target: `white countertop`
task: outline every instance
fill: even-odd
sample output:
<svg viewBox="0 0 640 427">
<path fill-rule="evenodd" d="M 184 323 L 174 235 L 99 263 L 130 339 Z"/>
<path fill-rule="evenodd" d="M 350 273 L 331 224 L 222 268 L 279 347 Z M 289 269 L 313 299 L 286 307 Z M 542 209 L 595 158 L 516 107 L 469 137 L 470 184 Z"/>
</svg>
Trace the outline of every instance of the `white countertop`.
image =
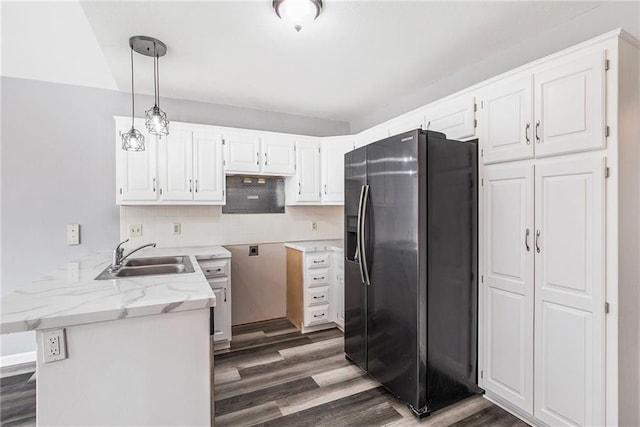
<svg viewBox="0 0 640 427">
<path fill-rule="evenodd" d="M 285 243 L 285 247 L 286 247 L 304 252 L 319 252 L 330 251 L 343 252 L 343 240 L 325 240 L 309 241 L 287 242 Z"/>
<path fill-rule="evenodd" d="M 230 258 L 232 253 L 219 246 L 201 246 L 176 248 L 146 248 L 135 254 L 134 258 L 165 255 L 190 255 L 195 272 L 189 273 L 133 277 L 105 280 L 93 280 L 111 263 L 112 253 L 102 253 L 91 255 L 67 265 L 36 281 L 24 285 L 1 300 L 0 330 L 2 334 L 32 330 L 62 327 L 90 323 L 205 308 L 215 306 L 216 299 L 196 259 Z"/>
</svg>

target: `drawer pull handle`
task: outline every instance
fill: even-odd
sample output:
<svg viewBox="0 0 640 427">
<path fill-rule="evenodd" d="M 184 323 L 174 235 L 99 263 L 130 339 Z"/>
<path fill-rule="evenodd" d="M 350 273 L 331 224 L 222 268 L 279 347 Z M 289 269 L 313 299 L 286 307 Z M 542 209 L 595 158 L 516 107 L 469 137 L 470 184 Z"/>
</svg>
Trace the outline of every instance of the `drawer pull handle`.
<svg viewBox="0 0 640 427">
<path fill-rule="evenodd" d="M 324 295 L 320 295 L 322 296 L 315 296 L 312 298 L 317 299 L 324 299 Z"/>
<path fill-rule="evenodd" d="M 319 315 L 314 315 L 314 318 L 323 317 L 324 317 L 324 313 Z"/>
<path fill-rule="evenodd" d="M 323 276 L 321 277 L 314 277 L 313 280 L 323 280 L 326 278 Z"/>
<path fill-rule="evenodd" d="M 320 263 L 324 263 L 324 260 L 314 260 L 313 263 L 316 264 Z"/>
</svg>

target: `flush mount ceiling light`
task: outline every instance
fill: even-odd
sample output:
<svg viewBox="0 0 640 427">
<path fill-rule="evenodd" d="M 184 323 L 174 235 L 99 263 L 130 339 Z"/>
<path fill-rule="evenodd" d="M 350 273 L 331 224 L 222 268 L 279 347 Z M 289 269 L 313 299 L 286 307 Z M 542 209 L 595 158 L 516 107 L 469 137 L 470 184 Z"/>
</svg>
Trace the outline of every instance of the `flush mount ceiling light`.
<svg viewBox="0 0 640 427">
<path fill-rule="evenodd" d="M 152 57 L 154 61 L 154 106 L 145 112 L 145 125 L 150 134 L 161 136 L 169 134 L 169 122 L 166 117 L 166 113 L 160 109 L 159 84 L 159 58 L 165 55 L 167 51 L 166 45 L 161 40 L 146 36 L 134 36 L 129 39 L 131 49 L 143 55 Z"/>
<path fill-rule="evenodd" d="M 126 151 L 145 151 L 145 139 L 142 133 L 135 128 L 134 123 L 135 107 L 134 84 L 133 48 L 131 48 L 131 79 L 132 111 L 132 125 L 130 130 L 122 135 L 122 149 Z"/>
<path fill-rule="evenodd" d="M 323 0 L 273 0 L 273 6 L 277 15 L 284 21 L 292 24 L 297 32 L 301 30 L 303 25 L 311 22 L 317 18 L 322 10 L 323 4 Z"/>
</svg>

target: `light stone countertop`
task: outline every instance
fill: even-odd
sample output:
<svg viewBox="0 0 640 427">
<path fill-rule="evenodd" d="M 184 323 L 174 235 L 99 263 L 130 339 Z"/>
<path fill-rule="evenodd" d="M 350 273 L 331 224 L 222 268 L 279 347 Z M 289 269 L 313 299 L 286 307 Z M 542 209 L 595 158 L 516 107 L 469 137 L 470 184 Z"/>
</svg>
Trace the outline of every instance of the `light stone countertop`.
<svg viewBox="0 0 640 427">
<path fill-rule="evenodd" d="M 197 259 L 231 258 L 231 253 L 220 246 L 202 246 L 174 248 L 146 248 L 134 254 L 133 258 L 168 255 L 190 255 L 195 272 L 191 273 L 130 277 L 108 280 L 93 280 L 111 263 L 112 253 L 100 253 L 72 262 L 33 282 L 22 286 L 1 300 L 0 333 L 4 334 L 31 330 L 63 327 L 82 324 L 206 308 L 215 306 L 216 298 L 198 264 Z"/>
<path fill-rule="evenodd" d="M 337 240 L 325 240 L 309 241 L 287 242 L 285 243 L 285 247 L 286 247 L 304 252 L 320 252 L 329 251 L 344 252 L 342 238 Z"/>
</svg>

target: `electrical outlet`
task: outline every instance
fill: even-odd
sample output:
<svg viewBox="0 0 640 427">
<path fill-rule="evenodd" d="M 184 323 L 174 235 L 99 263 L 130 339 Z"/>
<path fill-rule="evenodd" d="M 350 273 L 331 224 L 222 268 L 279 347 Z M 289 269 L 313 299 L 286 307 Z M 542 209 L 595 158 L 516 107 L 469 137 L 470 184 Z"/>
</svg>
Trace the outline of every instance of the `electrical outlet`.
<svg viewBox="0 0 640 427">
<path fill-rule="evenodd" d="M 42 332 L 42 346 L 44 363 L 48 363 L 65 359 L 67 358 L 66 351 L 65 328 L 52 330 Z"/>
<path fill-rule="evenodd" d="M 142 225 L 140 224 L 134 224 L 129 226 L 129 237 L 141 237 L 142 235 Z"/>
<path fill-rule="evenodd" d="M 173 226 L 173 235 L 180 235 L 181 233 L 181 223 L 174 223 Z"/>
<path fill-rule="evenodd" d="M 257 245 L 252 245 L 250 246 L 249 247 L 249 256 L 258 256 L 259 254 L 259 246 Z"/>
<path fill-rule="evenodd" d="M 80 225 L 78 224 L 68 224 L 67 227 L 67 244 L 70 245 L 76 245 L 80 244 Z"/>
<path fill-rule="evenodd" d="M 317 231 L 318 226 L 317 221 L 318 220 L 313 220 L 312 223 L 312 231 Z"/>
</svg>

